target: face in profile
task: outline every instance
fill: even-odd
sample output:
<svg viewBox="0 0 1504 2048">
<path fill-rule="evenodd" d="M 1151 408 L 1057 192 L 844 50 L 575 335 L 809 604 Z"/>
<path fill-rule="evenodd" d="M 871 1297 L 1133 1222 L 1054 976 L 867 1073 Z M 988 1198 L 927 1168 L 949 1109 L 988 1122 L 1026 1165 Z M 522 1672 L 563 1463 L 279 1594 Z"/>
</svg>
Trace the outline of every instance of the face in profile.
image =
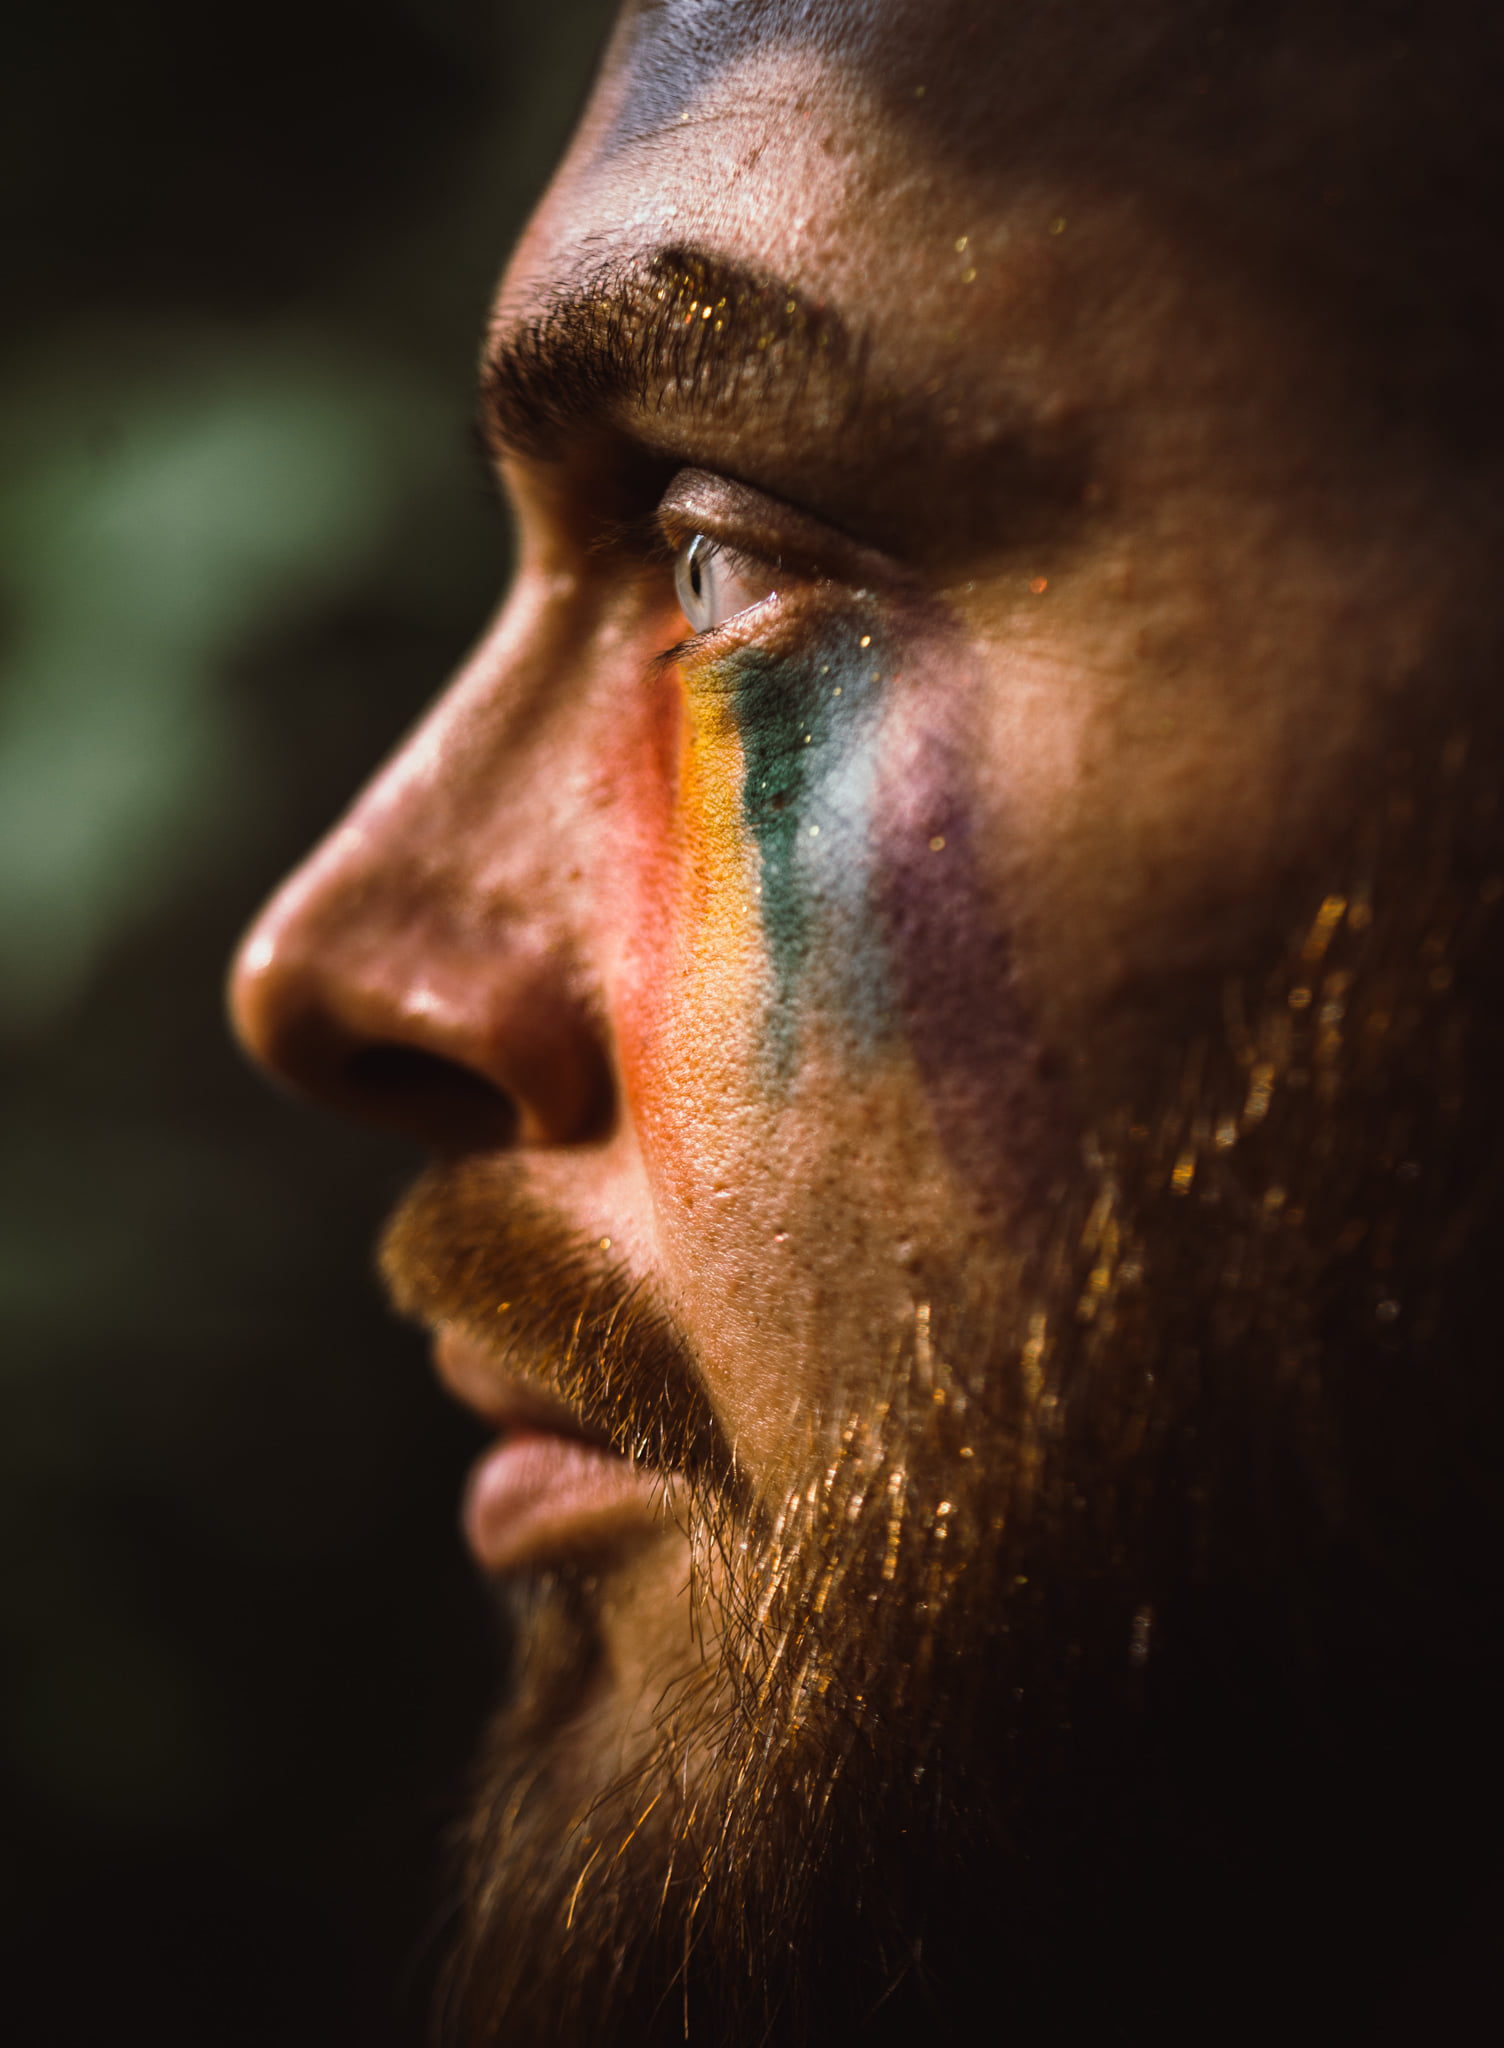
<svg viewBox="0 0 1504 2048">
<path fill-rule="evenodd" d="M 485 341 L 481 417 L 521 538 L 514 587 L 450 692 L 262 916 L 237 969 L 242 1034 L 274 1071 L 337 1108 L 414 1131 L 433 1155 L 383 1250 L 394 1300 L 433 1329 L 440 1375 L 499 1432 L 466 1496 L 468 1541 L 511 1605 L 519 1649 L 468 1832 L 451 2018 L 473 2040 L 886 2038 L 984 1995 L 1030 2039 L 1124 2007 L 1181 2013 L 1259 1954 L 1251 2011 L 1319 1964 L 1338 2003 L 1378 1947 L 1496 1697 L 1497 1515 L 1486 1257 L 1495 1200 L 1496 578 L 1481 291 L 1451 300 L 1468 241 L 1426 242 L 1434 100 L 1409 86 L 1409 47 L 1336 11 L 1308 48 L 1232 9 L 1158 8 L 1130 35 L 1112 9 L 697 5 L 628 6 L 573 144 L 503 278 Z M 1426 1795 L 1395 1765 L 1431 1743 Z M 1435 1760 L 1443 1701 L 1459 1762 Z"/>
</svg>

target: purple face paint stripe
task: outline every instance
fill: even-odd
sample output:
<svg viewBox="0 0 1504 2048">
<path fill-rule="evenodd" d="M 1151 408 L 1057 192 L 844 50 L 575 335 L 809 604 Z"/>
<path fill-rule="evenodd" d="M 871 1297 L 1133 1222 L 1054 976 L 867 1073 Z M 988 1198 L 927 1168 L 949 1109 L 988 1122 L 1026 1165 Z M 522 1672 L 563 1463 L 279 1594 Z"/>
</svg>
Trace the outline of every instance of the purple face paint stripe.
<svg viewBox="0 0 1504 2048">
<path fill-rule="evenodd" d="M 760 920 L 773 982 L 761 1041 L 765 1084 L 781 1091 L 796 1073 L 802 1023 L 815 1014 L 842 1032 L 856 1060 L 902 1044 L 909 1051 L 947 1154 L 965 1179 L 984 1192 L 1003 1176 L 1015 1188 L 1019 1164 L 1047 1156 L 1038 1103 L 1038 1048 L 1018 986 L 1004 913 L 986 879 L 985 850 L 973 826 L 972 757 L 955 726 L 964 688 L 932 694 L 900 689 L 904 641 L 875 611 L 845 615 L 795 649 L 743 648 L 725 662 L 715 685 L 730 692 L 743 755 L 742 819 L 759 858 Z"/>
<path fill-rule="evenodd" d="M 959 739 L 930 731 L 886 757 L 878 807 L 883 822 L 870 887 L 871 915 L 883 936 L 897 1016 L 948 1157 L 978 1191 L 1016 1189 L 1020 1171 L 1033 1173 L 1050 1157 L 1049 1138 L 1040 1111 L 1039 1048 L 1015 972 L 1014 949 L 1002 907 L 987 882 L 970 789 L 970 759 Z"/>
</svg>

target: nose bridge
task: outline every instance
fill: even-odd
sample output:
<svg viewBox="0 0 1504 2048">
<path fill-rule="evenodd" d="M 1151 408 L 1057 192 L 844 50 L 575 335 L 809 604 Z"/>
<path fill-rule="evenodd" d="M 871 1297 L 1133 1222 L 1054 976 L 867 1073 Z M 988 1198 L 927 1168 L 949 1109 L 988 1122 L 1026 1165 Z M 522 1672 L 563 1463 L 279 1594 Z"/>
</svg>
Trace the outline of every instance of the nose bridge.
<svg viewBox="0 0 1504 2048">
<path fill-rule="evenodd" d="M 243 945 L 231 985 L 239 1035 L 255 1057 L 295 1088 L 344 1111 L 411 1130 L 429 1143 L 566 1142 L 597 1128 L 609 1115 L 610 1061 L 594 1020 L 584 896 L 568 887 L 584 866 L 574 842 L 590 830 L 588 810 L 568 803 L 571 758 L 578 743 L 589 628 L 573 578 L 533 574 L 520 580 L 503 612 L 443 698 L 262 913 Z"/>
</svg>

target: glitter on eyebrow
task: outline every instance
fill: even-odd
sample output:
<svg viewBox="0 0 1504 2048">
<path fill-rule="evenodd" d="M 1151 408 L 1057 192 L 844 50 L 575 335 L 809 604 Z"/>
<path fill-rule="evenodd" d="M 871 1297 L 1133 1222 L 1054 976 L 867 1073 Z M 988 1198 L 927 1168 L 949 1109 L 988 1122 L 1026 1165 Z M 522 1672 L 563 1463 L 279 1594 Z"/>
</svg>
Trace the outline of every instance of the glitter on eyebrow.
<svg viewBox="0 0 1504 2048">
<path fill-rule="evenodd" d="M 1056 237 L 1065 231 L 1067 223 L 1063 217 L 1058 217 L 1051 222 L 1049 232 Z"/>
<path fill-rule="evenodd" d="M 599 1239 L 599 1248 L 603 1250 L 609 1250 L 612 1245 L 612 1239 L 608 1236 Z"/>
<path fill-rule="evenodd" d="M 963 271 L 961 280 L 963 284 L 969 284 L 975 281 L 978 274 L 976 268 L 972 266 Z"/>
<path fill-rule="evenodd" d="M 570 279 L 531 317 L 495 334 L 482 370 L 480 403 L 483 430 L 494 451 L 542 454 L 578 430 L 620 413 L 705 412 L 757 404 L 778 389 L 789 406 L 802 403 L 813 367 L 842 381 L 853 406 L 863 401 L 863 363 L 837 313 L 806 301 L 795 286 L 715 259 L 695 249 L 660 248 Z"/>
<path fill-rule="evenodd" d="M 964 253 L 967 248 L 969 240 L 968 236 L 963 234 L 955 240 L 955 245 L 956 254 Z"/>
<path fill-rule="evenodd" d="M 859 645 L 864 649 L 870 646 L 872 641 L 872 635 L 864 635 L 860 640 Z"/>
<path fill-rule="evenodd" d="M 1029 587 L 1032 593 L 1036 595 L 1043 595 L 1048 586 L 1048 577 L 1036 577 L 1031 579 Z"/>
<path fill-rule="evenodd" d="M 929 849 L 933 854 L 945 850 L 946 841 L 943 835 L 935 835 L 928 841 Z"/>
</svg>

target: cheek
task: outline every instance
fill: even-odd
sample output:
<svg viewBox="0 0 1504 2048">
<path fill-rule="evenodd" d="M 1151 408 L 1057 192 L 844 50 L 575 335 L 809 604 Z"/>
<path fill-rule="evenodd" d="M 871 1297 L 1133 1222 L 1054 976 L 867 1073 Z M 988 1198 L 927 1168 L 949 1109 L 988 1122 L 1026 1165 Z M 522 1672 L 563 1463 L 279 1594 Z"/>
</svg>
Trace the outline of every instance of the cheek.
<svg viewBox="0 0 1504 2048">
<path fill-rule="evenodd" d="M 884 758 L 875 808 L 880 819 L 869 889 L 870 922 L 882 945 L 897 1027 L 941 1149 L 954 1174 L 986 1205 L 1016 1210 L 1018 1197 L 1055 1172 L 1061 1147 L 1050 1118 L 1039 1044 L 1017 979 L 1010 903 L 999 877 L 999 853 L 1010 833 L 1004 774 L 992 773 L 976 738 L 987 730 L 985 718 L 965 718 L 976 697 L 960 678 L 925 677 L 924 700 L 957 705 L 961 713 L 896 732 Z"/>
<path fill-rule="evenodd" d="M 1018 1184 L 1012 1163 L 1038 1150 L 1029 1107 L 1037 1098 L 1037 1060 L 1016 993 L 1005 915 L 986 878 L 986 841 L 999 822 L 977 798 L 975 686 L 934 657 L 859 625 L 789 657 L 748 649 L 666 691 L 638 809 L 654 811 L 657 852 L 640 876 L 631 977 L 617 1022 L 632 1113 L 659 1191 L 691 1201 L 697 1185 L 737 1166 L 726 1153 L 765 1140 L 773 1122 L 805 1129 L 820 1109 L 834 1129 L 842 1099 L 879 1092 L 914 1103 L 952 1172 L 985 1200 Z"/>
<path fill-rule="evenodd" d="M 625 1090 L 644 1156 L 659 1192 L 688 1200 L 703 1171 L 703 1149 L 738 1111 L 767 979 L 758 907 L 758 862 L 742 824 L 743 754 L 733 718 L 717 704 L 698 701 L 667 675 L 658 691 L 650 734 L 620 791 L 640 824 L 642 853 L 631 876 L 626 968 L 618 994 L 615 1022 Z"/>
</svg>

